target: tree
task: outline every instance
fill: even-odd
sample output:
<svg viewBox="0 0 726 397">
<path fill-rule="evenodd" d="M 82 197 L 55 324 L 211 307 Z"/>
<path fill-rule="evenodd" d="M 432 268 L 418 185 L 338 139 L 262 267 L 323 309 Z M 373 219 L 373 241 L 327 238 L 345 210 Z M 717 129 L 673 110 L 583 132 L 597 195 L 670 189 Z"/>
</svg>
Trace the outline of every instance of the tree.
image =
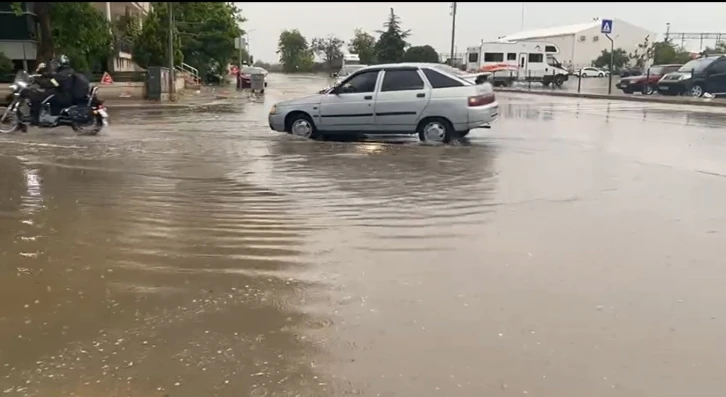
<svg viewBox="0 0 726 397">
<path fill-rule="evenodd" d="M 164 6 L 152 8 L 144 22 L 142 31 L 134 42 L 133 51 L 132 55 L 135 62 L 140 66 L 144 68 L 151 66 L 168 66 L 169 62 L 168 55 L 168 39 L 169 35 L 168 16 L 168 8 Z M 175 25 L 173 32 L 175 54 L 174 57 L 175 64 L 180 64 L 183 60 L 183 55 L 181 45 L 181 41 L 178 30 Z"/>
<path fill-rule="evenodd" d="M 175 25 L 179 32 L 184 62 L 196 68 L 202 73 L 210 73 L 215 74 L 222 73 L 231 57 L 238 53 L 235 47 L 236 40 L 244 35 L 244 31 L 238 26 L 245 21 L 233 3 L 223 2 L 176 2 L 173 6 Z M 154 3 L 154 7 L 166 7 L 166 3 Z"/>
<path fill-rule="evenodd" d="M 283 31 L 280 35 L 278 42 L 278 50 L 277 52 L 280 56 L 280 61 L 283 65 L 283 72 L 288 73 L 295 72 L 310 71 L 314 62 L 314 55 L 306 39 L 297 29 Z"/>
<path fill-rule="evenodd" d="M 403 58 L 408 43 L 404 40 L 410 35 L 410 30 L 402 31 L 400 19 L 394 12 L 394 8 L 391 8 L 388 20 L 384 24 L 385 31 L 379 31 L 380 37 L 376 45 L 376 50 L 377 60 L 381 63 L 391 63 L 400 62 Z"/>
<path fill-rule="evenodd" d="M 621 48 L 618 48 L 613 51 L 613 69 L 616 70 L 622 69 L 624 66 L 628 65 L 630 59 L 627 52 Z M 592 65 L 596 67 L 610 67 L 610 51 L 606 50 L 602 50 L 601 55 L 593 61 L 592 60 Z"/>
<path fill-rule="evenodd" d="M 0 75 L 6 75 L 12 73 L 14 69 L 14 67 L 13 63 L 4 53 L 0 52 Z"/>
<path fill-rule="evenodd" d="M 352 53 L 359 54 L 360 62 L 363 64 L 371 65 L 376 63 L 376 39 L 371 35 L 359 29 L 354 30 L 354 36 L 348 44 L 348 50 Z"/>
<path fill-rule="evenodd" d="M 332 35 L 330 35 L 324 38 L 314 38 L 312 41 L 311 48 L 317 55 L 321 57 L 326 64 L 329 70 L 333 70 L 334 63 L 339 62 L 343 57 L 342 46 L 344 45 L 344 41 Z"/>
<path fill-rule="evenodd" d="M 649 40 L 649 36 L 646 36 L 643 43 L 638 45 L 635 51 L 627 56 L 634 61 L 634 66 L 639 69 L 643 69 L 649 60 L 653 59 L 654 49 L 654 43 L 651 44 Z"/>
<path fill-rule="evenodd" d="M 439 63 L 439 56 L 435 49 L 428 45 L 423 46 L 413 46 L 407 49 L 403 57 L 403 61 L 408 62 L 422 62 Z"/>
<path fill-rule="evenodd" d="M 111 54 L 113 38 L 108 22 L 102 13 L 95 9 L 90 2 L 34 2 L 33 11 L 37 16 L 40 28 L 39 32 L 37 57 L 38 61 L 46 61 L 61 53 L 68 55 L 71 59 L 75 68 L 83 71 L 87 71 L 102 59 Z M 23 2 L 14 2 L 12 6 L 16 14 L 21 15 L 23 11 Z"/>
<path fill-rule="evenodd" d="M 691 59 L 690 53 L 682 49 L 677 49 L 675 45 L 673 45 L 669 38 L 661 42 L 655 42 L 653 45 L 653 64 L 684 64 Z"/>
</svg>

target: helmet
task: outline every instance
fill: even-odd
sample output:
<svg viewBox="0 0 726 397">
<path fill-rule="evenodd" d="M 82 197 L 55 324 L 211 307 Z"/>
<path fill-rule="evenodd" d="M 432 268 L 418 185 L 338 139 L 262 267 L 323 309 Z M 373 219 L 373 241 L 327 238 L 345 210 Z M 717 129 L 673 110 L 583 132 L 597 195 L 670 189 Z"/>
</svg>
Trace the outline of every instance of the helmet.
<svg viewBox="0 0 726 397">
<path fill-rule="evenodd" d="M 57 61 L 58 65 L 62 67 L 71 65 L 70 64 L 70 60 L 66 55 L 62 54 L 57 59 Z"/>
</svg>

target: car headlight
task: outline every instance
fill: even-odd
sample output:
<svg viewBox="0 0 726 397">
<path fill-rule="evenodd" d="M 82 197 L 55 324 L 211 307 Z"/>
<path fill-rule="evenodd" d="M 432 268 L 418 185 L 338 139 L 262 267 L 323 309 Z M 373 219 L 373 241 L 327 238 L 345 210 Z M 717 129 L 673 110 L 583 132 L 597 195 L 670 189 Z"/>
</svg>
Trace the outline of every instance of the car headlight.
<svg viewBox="0 0 726 397">
<path fill-rule="evenodd" d="M 276 114 L 277 108 L 276 110 L 276 105 L 273 105 L 270 110 L 269 114 L 272 115 Z"/>
</svg>

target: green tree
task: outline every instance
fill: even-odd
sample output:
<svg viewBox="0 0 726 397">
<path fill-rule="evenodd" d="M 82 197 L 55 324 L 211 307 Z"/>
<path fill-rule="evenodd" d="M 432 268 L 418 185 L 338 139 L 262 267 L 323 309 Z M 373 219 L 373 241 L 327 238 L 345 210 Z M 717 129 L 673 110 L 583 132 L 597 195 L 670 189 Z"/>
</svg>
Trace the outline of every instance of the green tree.
<svg viewBox="0 0 726 397">
<path fill-rule="evenodd" d="M 435 63 L 439 63 L 439 56 L 435 49 L 429 45 L 422 46 L 413 46 L 407 49 L 403 57 L 403 61 L 408 62 L 420 62 Z"/>
<path fill-rule="evenodd" d="M 363 64 L 371 65 L 376 63 L 376 39 L 371 35 L 359 29 L 354 30 L 354 36 L 348 44 L 348 50 L 352 53 L 358 54 L 361 62 Z"/>
<path fill-rule="evenodd" d="M 635 51 L 628 55 L 629 59 L 634 61 L 633 66 L 639 69 L 644 68 L 647 63 L 653 58 L 654 54 L 654 43 L 650 43 L 649 36 L 646 36 L 643 43 L 638 45 Z"/>
<path fill-rule="evenodd" d="M 4 53 L 0 52 L 0 75 L 6 75 L 11 73 L 14 71 L 14 67 L 13 63 Z"/>
<path fill-rule="evenodd" d="M 330 34 L 328 37 L 322 38 L 314 38 L 312 41 L 311 48 L 315 54 L 321 57 L 327 66 L 328 70 L 332 70 L 334 68 L 334 64 L 338 63 L 339 64 L 343 57 L 342 48 L 344 44 L 344 41 Z"/>
<path fill-rule="evenodd" d="M 133 51 L 132 55 L 135 62 L 140 66 L 144 68 L 151 66 L 168 66 L 169 62 L 168 55 L 168 39 L 169 35 L 168 14 L 167 6 L 153 7 L 144 21 L 142 30 L 134 42 Z M 183 60 L 183 55 L 181 45 L 181 41 L 178 30 L 175 25 L 173 30 L 174 46 L 175 51 L 174 58 L 175 64 L 180 64 Z"/>
<path fill-rule="evenodd" d="M 179 32 L 184 62 L 196 68 L 202 73 L 221 73 L 226 67 L 228 60 L 239 52 L 235 47 L 235 41 L 245 33 L 239 26 L 245 20 L 233 3 L 223 2 L 178 2 L 173 5 L 175 24 Z M 154 3 L 154 7 L 166 7 L 166 3 Z"/>
<path fill-rule="evenodd" d="M 381 63 L 391 63 L 400 62 L 403 58 L 408 43 L 404 40 L 411 34 L 409 30 L 404 31 L 401 27 L 400 16 L 399 18 L 391 7 L 388 19 L 384 24 L 385 31 L 379 31 L 380 37 L 376 44 L 376 50 L 377 60 Z"/>
<path fill-rule="evenodd" d="M 616 48 L 613 52 L 613 70 L 619 70 L 628 64 L 630 60 L 629 56 L 627 52 L 621 48 Z M 602 50 L 601 54 L 599 57 L 592 61 L 592 66 L 599 67 L 610 67 L 610 51 L 606 50 Z"/>
<path fill-rule="evenodd" d="M 677 49 L 668 38 L 664 41 L 660 42 L 655 42 L 653 45 L 653 64 L 684 64 L 689 61 L 691 57 L 689 52 L 682 49 Z"/>
<path fill-rule="evenodd" d="M 280 61 L 283 65 L 283 70 L 285 73 L 300 72 L 307 72 L 311 70 L 314 63 L 314 55 L 308 44 L 307 39 L 296 29 L 283 31 L 280 35 L 278 42 L 278 53 L 280 57 Z"/>
<path fill-rule="evenodd" d="M 61 53 L 68 55 L 71 59 L 75 68 L 83 71 L 87 71 L 111 54 L 113 39 L 110 27 L 104 15 L 93 7 L 92 3 L 86 2 L 33 2 L 32 10 L 37 16 L 39 23 L 39 30 L 37 58 L 40 61 L 46 61 Z M 12 6 L 17 14 L 22 14 L 24 3 L 15 1 Z"/>
<path fill-rule="evenodd" d="M 112 30 L 115 41 L 114 49 L 129 53 L 133 53 L 133 44 L 140 35 L 142 30 L 142 26 L 141 19 L 133 15 L 127 13 L 112 24 Z"/>
</svg>

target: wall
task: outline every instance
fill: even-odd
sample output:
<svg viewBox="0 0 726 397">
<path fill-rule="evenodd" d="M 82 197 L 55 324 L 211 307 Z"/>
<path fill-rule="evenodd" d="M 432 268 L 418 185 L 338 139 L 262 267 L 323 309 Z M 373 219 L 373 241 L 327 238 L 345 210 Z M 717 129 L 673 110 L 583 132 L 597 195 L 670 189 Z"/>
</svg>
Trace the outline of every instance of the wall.
<svg viewBox="0 0 726 397">
<path fill-rule="evenodd" d="M 600 26 L 595 27 L 579 33 L 575 35 L 575 52 L 573 62 L 577 68 L 591 65 L 592 61 L 599 57 L 603 50 L 610 50 L 611 46 L 610 42 L 604 34 L 600 33 Z M 657 39 L 656 34 L 636 26 L 620 20 L 613 20 L 613 32 L 610 36 L 614 38 L 614 49 L 621 48 L 630 53 L 634 52 L 638 47 L 639 44 L 643 44 L 646 36 L 650 36 L 650 43 Z M 581 41 L 583 35 L 585 40 Z"/>
<path fill-rule="evenodd" d="M 34 42 L 18 41 L 12 41 L 0 40 L 0 49 L 9 59 L 14 60 L 21 60 L 25 59 L 34 60 L 36 59 L 36 45 Z"/>
</svg>

